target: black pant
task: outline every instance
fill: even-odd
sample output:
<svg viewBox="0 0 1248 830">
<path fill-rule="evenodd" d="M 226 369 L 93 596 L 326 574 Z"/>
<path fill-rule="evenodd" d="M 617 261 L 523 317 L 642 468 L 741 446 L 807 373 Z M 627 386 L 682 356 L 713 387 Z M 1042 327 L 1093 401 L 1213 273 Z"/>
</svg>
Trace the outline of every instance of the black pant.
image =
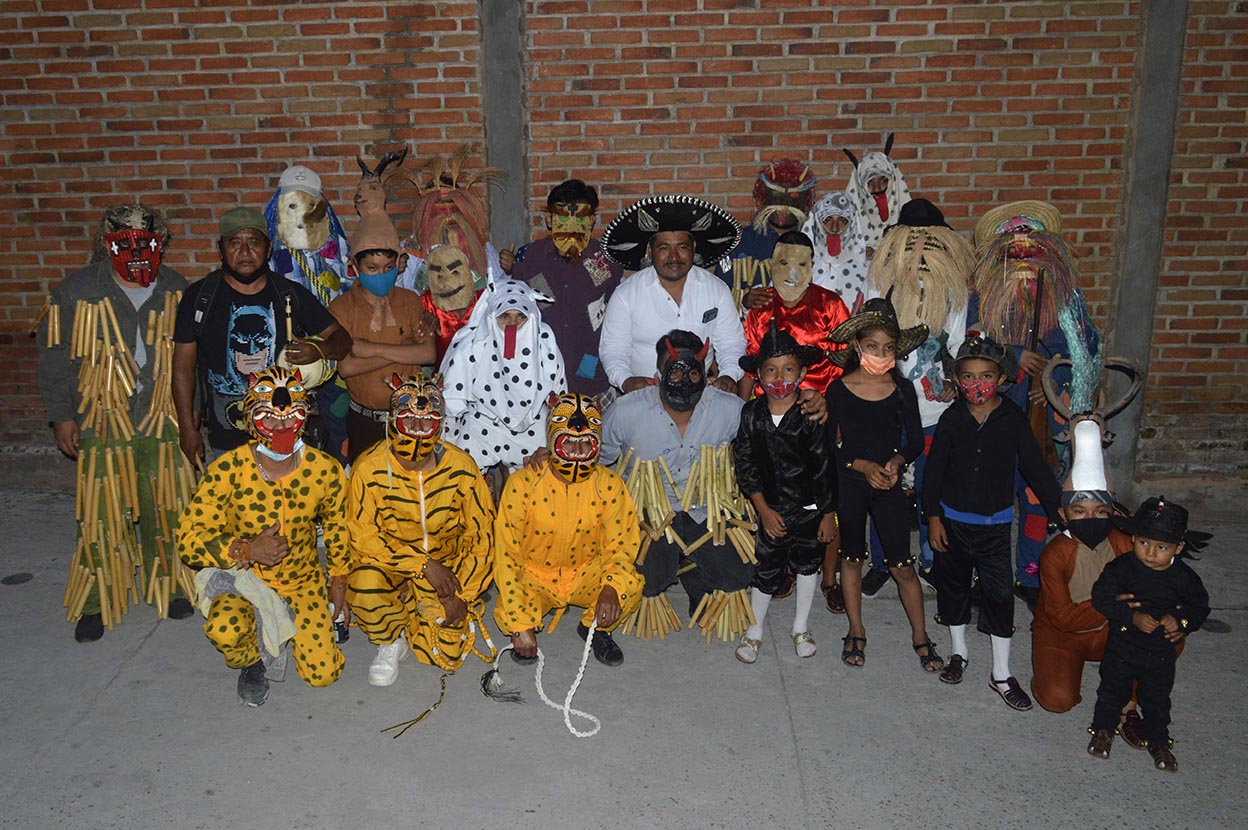
<svg viewBox="0 0 1248 830">
<path fill-rule="evenodd" d="M 749 584 L 753 569 L 753 564 L 741 560 L 734 547 L 728 542 L 718 546 L 709 541 L 693 552 L 692 556 L 685 556 L 679 547 L 662 536 L 649 546 L 646 559 L 639 569 L 645 579 L 644 596 L 658 596 L 679 579 L 689 598 L 692 607 L 696 607 L 702 596 L 715 590 L 730 592 L 740 590 Z M 679 512 L 674 518 L 671 527 L 686 545 L 692 544 L 707 532 L 706 522 L 698 523 L 687 512 Z M 694 564 L 682 573 L 681 569 Z"/>
<path fill-rule="evenodd" d="M 1093 730 L 1113 730 L 1118 725 L 1122 709 L 1130 699 L 1134 689 L 1141 712 L 1143 729 L 1150 746 L 1159 747 L 1168 744 L 1171 707 L 1171 694 L 1175 677 L 1176 662 L 1173 650 L 1158 652 L 1144 650 L 1124 641 L 1124 637 L 1111 630 L 1100 666 L 1100 680 L 1092 725 Z"/>
<path fill-rule="evenodd" d="M 898 484 L 886 491 L 873 488 L 862 475 L 839 475 L 838 514 L 842 559 L 852 563 L 863 563 L 869 556 L 866 526 L 868 514 L 873 519 L 880 538 L 885 563 L 891 568 L 899 568 L 911 565 L 917 560 L 910 552 L 910 525 L 913 519 L 914 507 Z"/>
<path fill-rule="evenodd" d="M 348 463 L 354 463 L 355 459 L 378 442 L 386 439 L 387 429 L 386 424 L 369 418 L 353 410 L 349 410 L 346 419 L 346 430 L 348 438 Z"/>
<path fill-rule="evenodd" d="M 1004 638 L 1011 638 L 1014 628 L 1013 573 L 1010 524 L 980 525 L 968 524 L 943 518 L 948 542 L 946 551 L 935 553 L 933 573 L 937 594 L 937 622 L 950 626 L 969 624 L 971 613 L 970 595 L 974 572 L 978 573 L 983 599 L 977 628 L 983 633 Z"/>
<path fill-rule="evenodd" d="M 784 580 L 786 569 L 797 575 L 810 575 L 816 573 L 822 563 L 825 546 L 818 541 L 818 527 L 824 516 L 816 510 L 809 510 L 794 518 L 785 517 L 787 532 L 782 538 L 773 540 L 765 532 L 760 523 L 756 535 L 756 564 L 752 585 L 764 594 L 774 595 Z"/>
</svg>

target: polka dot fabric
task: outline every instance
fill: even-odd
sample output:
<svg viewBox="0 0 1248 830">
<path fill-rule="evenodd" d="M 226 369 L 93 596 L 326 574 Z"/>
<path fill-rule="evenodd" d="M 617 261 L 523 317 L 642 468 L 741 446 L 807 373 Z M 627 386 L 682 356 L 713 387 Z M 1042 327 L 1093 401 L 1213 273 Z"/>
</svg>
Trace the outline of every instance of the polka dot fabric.
<svg viewBox="0 0 1248 830">
<path fill-rule="evenodd" d="M 837 294 L 852 312 L 861 302 L 865 289 L 868 270 L 865 239 L 861 231 L 860 217 L 852 201 L 844 191 L 834 191 L 827 194 L 816 203 L 801 230 L 812 240 L 814 248 L 812 271 L 812 283 Z M 823 225 L 824 220 L 833 216 L 843 217 L 850 224 L 841 235 L 842 244 L 839 255 L 833 256 L 828 251 L 828 234 Z"/>
<path fill-rule="evenodd" d="M 445 433 L 447 440 L 469 452 L 482 470 L 502 462 L 511 468 L 519 465 L 525 456 L 545 445 L 545 409 L 548 396 L 566 391 L 565 367 L 552 330 L 542 322 L 538 302 L 550 299 L 519 281 L 501 280 L 482 294 L 464 328 L 457 332 L 441 365 L 446 413 Z M 509 311 L 520 311 L 527 321 L 516 330 L 512 357 L 506 357 L 506 334 L 495 318 Z"/>
<path fill-rule="evenodd" d="M 860 226 L 868 247 L 874 249 L 879 247 L 879 243 L 885 229 L 896 223 L 901 206 L 911 199 L 908 187 L 900 171 L 890 157 L 881 152 L 875 151 L 866 154 L 856 167 L 845 192 L 855 205 L 860 221 Z M 882 220 L 874 197 L 867 186 L 869 179 L 882 175 L 890 180 L 887 189 L 888 220 Z"/>
</svg>

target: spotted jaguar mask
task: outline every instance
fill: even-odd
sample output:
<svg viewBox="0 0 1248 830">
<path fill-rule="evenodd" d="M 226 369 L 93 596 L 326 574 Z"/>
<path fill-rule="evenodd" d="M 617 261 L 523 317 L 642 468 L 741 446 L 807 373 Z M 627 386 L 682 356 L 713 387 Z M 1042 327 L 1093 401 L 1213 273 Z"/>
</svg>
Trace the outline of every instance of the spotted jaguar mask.
<svg viewBox="0 0 1248 830">
<path fill-rule="evenodd" d="M 574 393 L 567 393 L 551 397 L 547 422 L 547 439 L 550 456 L 549 463 L 568 483 L 577 483 L 588 478 L 597 464 L 601 441 L 601 412 L 593 397 Z"/>
<path fill-rule="evenodd" d="M 242 400 L 242 408 L 247 413 L 247 430 L 259 443 L 262 453 L 278 460 L 285 459 L 302 447 L 302 437 L 308 414 L 308 395 L 298 369 L 290 370 L 274 366 L 249 375 L 248 388 Z"/>
</svg>

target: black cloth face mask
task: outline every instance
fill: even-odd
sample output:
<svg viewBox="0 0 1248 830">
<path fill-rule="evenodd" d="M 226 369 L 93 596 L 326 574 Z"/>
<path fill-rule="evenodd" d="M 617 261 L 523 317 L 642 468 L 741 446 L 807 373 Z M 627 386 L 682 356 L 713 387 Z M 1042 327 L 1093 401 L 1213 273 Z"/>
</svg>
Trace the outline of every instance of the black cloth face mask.
<svg viewBox="0 0 1248 830">
<path fill-rule="evenodd" d="M 1067 525 L 1072 535 L 1090 549 L 1094 549 L 1106 539 L 1112 527 L 1111 519 L 1107 517 L 1085 518 L 1067 520 Z"/>
</svg>

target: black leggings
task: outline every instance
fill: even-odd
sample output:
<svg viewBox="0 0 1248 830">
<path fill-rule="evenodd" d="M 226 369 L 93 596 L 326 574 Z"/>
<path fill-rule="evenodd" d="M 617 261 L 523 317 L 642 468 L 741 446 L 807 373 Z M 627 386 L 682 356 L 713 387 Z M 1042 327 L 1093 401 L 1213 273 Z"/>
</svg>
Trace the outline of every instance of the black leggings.
<svg viewBox="0 0 1248 830">
<path fill-rule="evenodd" d="M 917 558 L 910 553 L 910 527 L 913 507 L 898 484 L 888 490 L 881 490 L 871 487 L 864 476 L 839 475 L 838 515 L 842 560 L 853 563 L 863 563 L 869 556 L 866 525 L 868 514 L 873 518 L 881 541 L 885 563 L 892 569 L 913 565 Z"/>
<path fill-rule="evenodd" d="M 1171 714 L 1171 695 L 1175 678 L 1175 658 L 1173 652 L 1165 653 L 1148 652 L 1125 643 L 1111 631 L 1100 666 L 1100 681 L 1091 729 L 1096 730 L 1113 730 L 1118 724 L 1122 709 L 1129 700 L 1134 689 L 1143 721 L 1142 726 L 1151 747 L 1168 746 Z"/>
</svg>

